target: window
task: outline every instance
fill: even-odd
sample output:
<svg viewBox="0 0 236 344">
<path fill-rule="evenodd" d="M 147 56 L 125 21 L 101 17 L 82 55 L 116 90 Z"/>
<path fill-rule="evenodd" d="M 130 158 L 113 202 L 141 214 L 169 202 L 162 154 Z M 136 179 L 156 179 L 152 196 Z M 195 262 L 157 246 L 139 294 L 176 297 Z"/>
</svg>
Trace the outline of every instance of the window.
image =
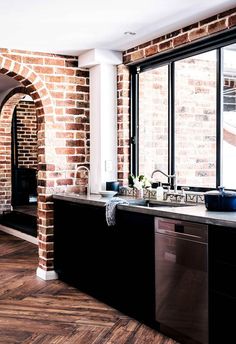
<svg viewBox="0 0 236 344">
<path fill-rule="evenodd" d="M 152 172 L 157 168 L 168 174 L 176 173 L 178 186 L 188 186 L 194 189 L 204 190 L 223 185 L 228 188 L 236 189 L 236 181 L 233 166 L 236 166 L 236 47 L 235 38 L 223 36 L 221 33 L 220 39 L 197 44 L 176 53 L 166 53 L 157 58 L 132 67 L 132 105 L 132 140 L 131 149 L 132 161 L 131 172 L 136 175 L 144 174 L 150 177 Z M 167 178 L 160 174 L 156 176 L 159 181 L 167 182 Z"/>
<path fill-rule="evenodd" d="M 216 50 L 197 55 L 180 60 L 175 63 L 175 168 L 178 180 L 178 184 L 185 186 L 204 187 L 214 187 L 216 178 Z"/>
<path fill-rule="evenodd" d="M 152 171 L 158 167 L 164 171 L 168 171 L 168 66 L 162 66 L 140 74 L 139 83 L 139 143 L 140 141 L 139 150 L 139 169 L 142 175 L 150 175 L 150 171 Z"/>
<path fill-rule="evenodd" d="M 222 175 L 223 185 L 228 188 L 236 189 L 236 183 L 235 172 L 234 167 L 236 167 L 236 44 L 234 44 L 223 48 L 223 109 L 222 124 L 223 128 L 222 161 Z"/>
</svg>

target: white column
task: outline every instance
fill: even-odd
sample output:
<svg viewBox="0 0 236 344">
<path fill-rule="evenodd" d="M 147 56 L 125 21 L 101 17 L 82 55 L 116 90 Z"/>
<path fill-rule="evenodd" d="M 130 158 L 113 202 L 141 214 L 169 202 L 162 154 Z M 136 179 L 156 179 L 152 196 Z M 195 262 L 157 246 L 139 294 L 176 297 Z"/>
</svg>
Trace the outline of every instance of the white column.
<svg viewBox="0 0 236 344">
<path fill-rule="evenodd" d="M 96 194 L 100 190 L 105 188 L 105 182 L 115 180 L 117 179 L 117 105 L 116 101 L 117 97 L 117 72 L 116 65 L 122 63 L 122 54 L 119 52 L 97 49 L 95 49 L 84 54 L 79 57 L 79 67 L 83 67 L 90 68 L 90 158 L 91 192 Z"/>
</svg>

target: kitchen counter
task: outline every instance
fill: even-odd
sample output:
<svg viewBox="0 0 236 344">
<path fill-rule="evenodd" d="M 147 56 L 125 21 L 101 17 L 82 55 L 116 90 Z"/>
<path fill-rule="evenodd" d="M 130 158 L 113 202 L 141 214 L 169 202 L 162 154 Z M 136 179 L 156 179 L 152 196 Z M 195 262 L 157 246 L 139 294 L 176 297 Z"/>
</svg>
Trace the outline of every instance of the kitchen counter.
<svg viewBox="0 0 236 344">
<path fill-rule="evenodd" d="M 224 212 L 208 211 L 204 204 L 199 204 L 191 206 L 175 207 L 167 206 L 149 207 L 132 204 L 127 205 L 119 204 L 118 207 L 119 209 L 128 211 L 156 216 L 196 222 L 200 223 L 216 225 L 229 227 L 236 228 L 236 212 Z M 93 194 L 89 196 L 85 195 L 69 194 L 62 193 L 64 194 L 55 194 L 53 197 L 54 199 L 63 200 L 76 203 L 92 205 L 104 207 L 109 198 L 104 198 L 99 195 Z M 118 196 L 125 200 L 135 202 L 136 199 L 129 196 Z"/>
</svg>

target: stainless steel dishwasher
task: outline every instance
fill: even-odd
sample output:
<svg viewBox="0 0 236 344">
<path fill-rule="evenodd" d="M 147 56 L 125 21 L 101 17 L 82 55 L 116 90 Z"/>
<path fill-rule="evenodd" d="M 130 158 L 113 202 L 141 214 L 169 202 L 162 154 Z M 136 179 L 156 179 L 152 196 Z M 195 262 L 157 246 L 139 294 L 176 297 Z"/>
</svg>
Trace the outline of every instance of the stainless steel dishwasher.
<svg viewBox="0 0 236 344">
<path fill-rule="evenodd" d="M 196 223 L 160 218 L 155 217 L 155 267 L 156 311 L 156 321 L 159 322 L 161 331 L 166 334 L 174 337 L 182 343 L 198 343 L 208 344 L 208 238 L 208 226 Z"/>
</svg>

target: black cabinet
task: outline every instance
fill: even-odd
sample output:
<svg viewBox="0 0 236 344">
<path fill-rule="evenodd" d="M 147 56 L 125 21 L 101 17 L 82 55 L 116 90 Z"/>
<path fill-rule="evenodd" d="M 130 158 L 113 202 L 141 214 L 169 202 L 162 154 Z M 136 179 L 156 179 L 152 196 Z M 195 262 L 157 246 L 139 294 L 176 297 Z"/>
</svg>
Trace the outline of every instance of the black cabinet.
<svg viewBox="0 0 236 344">
<path fill-rule="evenodd" d="M 154 323 L 155 313 L 155 271 L 154 264 L 155 260 L 154 239 L 154 218 L 148 215 L 121 210 L 117 210 L 117 242 L 116 246 L 117 254 L 117 284 L 119 292 L 119 307 L 127 313 L 149 323 Z"/>
<path fill-rule="evenodd" d="M 61 279 L 98 298 L 123 312 L 146 322 L 154 322 L 155 298 L 154 255 L 154 221 L 152 216 L 133 213 L 117 209 L 117 225 L 112 227 L 107 226 L 105 218 L 105 207 L 81 204 L 59 200 L 55 200 L 55 221 L 54 225 L 55 245 L 55 269 Z"/>
<path fill-rule="evenodd" d="M 55 200 L 54 240 L 55 244 L 55 269 L 61 279 L 70 283 L 85 291 L 89 292 L 99 298 L 105 298 L 113 280 L 109 276 L 108 268 L 110 261 L 111 240 L 112 240 L 105 221 L 105 208 L 103 207 L 85 205 L 69 202 Z"/>
<path fill-rule="evenodd" d="M 236 309 L 236 285 L 235 281 L 236 267 L 236 251 L 235 247 L 236 239 L 236 229 L 227 227 L 211 226 L 209 230 L 209 303 L 210 325 L 210 344 L 231 343 L 235 341 L 235 317 L 231 315 L 234 314 Z"/>
</svg>

